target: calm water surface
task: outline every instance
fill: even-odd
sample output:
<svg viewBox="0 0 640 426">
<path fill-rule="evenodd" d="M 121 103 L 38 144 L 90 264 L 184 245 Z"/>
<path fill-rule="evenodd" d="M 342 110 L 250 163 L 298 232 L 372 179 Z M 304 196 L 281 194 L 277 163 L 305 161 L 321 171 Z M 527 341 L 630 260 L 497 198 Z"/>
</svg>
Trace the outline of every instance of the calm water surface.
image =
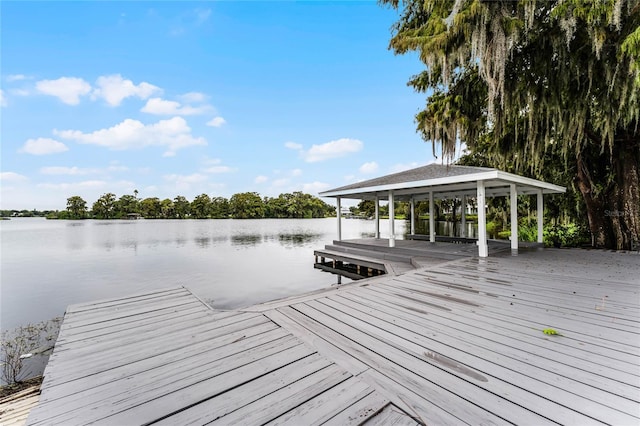
<svg viewBox="0 0 640 426">
<path fill-rule="evenodd" d="M 66 305 L 183 285 L 216 308 L 236 308 L 330 286 L 336 283 L 336 276 L 313 269 L 313 250 L 322 248 L 336 237 L 336 219 L 192 220 L 82 221 L 50 221 L 40 218 L 19 218 L 0 222 L 1 253 L 0 328 L 6 329 L 63 315 Z M 374 220 L 343 220 L 343 238 L 373 237 Z M 405 221 L 395 221 L 396 233 L 401 239 L 405 229 Z M 381 220 L 380 226 L 383 239 L 389 222 Z"/>
</svg>

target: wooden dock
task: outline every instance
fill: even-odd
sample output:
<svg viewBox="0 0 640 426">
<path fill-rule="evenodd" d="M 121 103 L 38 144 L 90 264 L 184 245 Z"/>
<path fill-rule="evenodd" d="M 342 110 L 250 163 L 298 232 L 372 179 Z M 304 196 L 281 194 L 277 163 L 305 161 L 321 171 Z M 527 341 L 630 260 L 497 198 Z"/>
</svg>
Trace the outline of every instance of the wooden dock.
<svg viewBox="0 0 640 426">
<path fill-rule="evenodd" d="M 302 424 L 320 423 L 337 424 L 417 424 L 368 384 L 326 357 L 263 314 L 237 311 L 225 312 L 214 311 L 183 287 L 122 298 L 71 306 L 67 310 L 56 346 L 47 366 L 39 404 L 27 418 L 30 425 L 70 425 L 94 423 L 120 425 L 145 424 Z"/>
<path fill-rule="evenodd" d="M 449 244 L 431 244 L 424 241 L 421 235 L 412 235 L 410 240 L 396 240 L 396 247 L 390 248 L 387 239 L 356 239 L 336 241 L 322 249 L 314 251 L 314 268 L 335 274 L 345 276 L 353 280 L 358 280 L 384 274 L 401 275 L 411 270 L 428 266 L 434 266 L 445 262 L 474 256 L 477 250 L 471 239 L 463 239 L 465 244 L 451 244 L 453 238 L 443 237 L 437 237 L 441 241 Z M 509 242 L 490 240 L 488 246 L 492 255 L 509 250 Z"/>
<path fill-rule="evenodd" d="M 345 285 L 230 312 L 213 311 L 183 287 L 120 299 L 73 306 L 67 310 L 56 347 L 47 367 L 40 403 L 28 419 L 28 424 L 206 424 L 259 424 L 271 423 L 312 424 L 577 424 L 638 425 L 640 420 L 640 256 L 577 250 L 549 250 L 497 255 L 486 259 L 464 256 L 397 275 L 384 275 Z M 544 334 L 551 329 L 559 334 Z"/>
</svg>

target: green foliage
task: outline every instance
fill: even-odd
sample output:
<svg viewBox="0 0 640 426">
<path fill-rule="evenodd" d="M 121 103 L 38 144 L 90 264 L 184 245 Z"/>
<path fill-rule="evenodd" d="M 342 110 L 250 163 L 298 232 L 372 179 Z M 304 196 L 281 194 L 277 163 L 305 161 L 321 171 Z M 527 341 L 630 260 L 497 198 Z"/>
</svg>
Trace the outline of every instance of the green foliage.
<svg viewBox="0 0 640 426">
<path fill-rule="evenodd" d="M 374 217 L 375 215 L 375 201 L 373 200 L 363 200 L 357 205 L 357 209 L 358 213 L 366 217 Z"/>
<path fill-rule="evenodd" d="M 116 213 L 115 217 L 120 218 L 126 218 L 128 214 L 135 213 L 140 213 L 139 202 L 135 195 L 122 195 L 118 200 L 115 205 Z"/>
<path fill-rule="evenodd" d="M 69 219 L 69 215 L 68 211 L 64 210 L 62 211 L 53 211 L 48 213 L 45 217 L 49 220 L 64 220 Z"/>
<path fill-rule="evenodd" d="M 195 197 L 190 206 L 191 212 L 192 217 L 196 219 L 204 219 L 209 217 L 211 209 L 211 199 L 208 195 L 204 193 Z"/>
<path fill-rule="evenodd" d="M 163 199 L 160 204 L 161 216 L 166 219 L 174 218 L 175 214 L 175 207 L 174 202 L 170 199 Z"/>
<path fill-rule="evenodd" d="M 426 68 L 408 82 L 416 91 L 428 94 L 426 108 L 416 115 L 417 131 L 448 159 L 454 158 L 457 141 L 464 141 L 471 153 L 467 164 L 502 168 L 567 186 L 571 189 L 559 204 L 576 221 L 588 220 L 596 245 L 619 248 L 640 237 L 640 147 L 640 4 L 637 0 L 608 0 L 596 1 L 574 0 L 455 0 L 380 0 L 400 11 L 400 18 L 394 27 L 390 47 L 398 54 L 416 51 Z M 603 216 L 605 210 L 623 212 L 619 215 Z"/>
<path fill-rule="evenodd" d="M 140 202 L 139 207 L 141 215 L 146 218 L 153 219 L 162 218 L 162 205 L 160 200 L 156 196 L 151 198 L 146 198 Z"/>
<path fill-rule="evenodd" d="M 174 211 L 175 217 L 179 219 L 183 219 L 189 217 L 190 213 L 190 204 L 188 200 L 183 196 L 175 196 L 174 203 Z"/>
<path fill-rule="evenodd" d="M 116 198 L 115 194 L 111 193 L 106 193 L 99 198 L 92 206 L 92 213 L 94 218 L 101 219 L 109 219 L 113 218 L 115 214 L 116 202 Z"/>
<path fill-rule="evenodd" d="M 546 246 L 565 247 L 576 247 L 589 242 L 589 238 L 585 229 L 573 223 L 569 223 L 564 225 L 558 224 L 545 227 L 543 234 L 543 240 Z"/>
<path fill-rule="evenodd" d="M 211 200 L 211 217 L 218 219 L 229 218 L 230 213 L 229 200 L 223 197 L 213 197 Z"/>
<path fill-rule="evenodd" d="M 496 235 L 498 226 L 499 225 L 492 221 L 488 221 L 486 225 L 486 231 L 488 235 L 489 236 Z"/>
<path fill-rule="evenodd" d="M 161 200 L 156 197 L 151 197 L 140 200 L 134 195 L 124 195 L 116 201 L 115 195 L 111 193 L 106 193 L 93 203 L 92 217 L 98 219 L 125 219 L 132 213 L 138 214 L 147 219 L 185 219 L 189 218 L 200 219 L 212 218 L 217 219 L 235 218 L 239 219 L 252 218 L 322 218 L 335 215 L 335 207 L 328 204 L 317 197 L 300 192 L 285 193 L 273 198 L 267 197 L 263 200 L 257 192 L 248 192 L 236 194 L 229 200 L 223 197 L 211 197 L 207 194 L 197 195 L 191 203 L 183 195 L 176 196 L 174 200 L 168 199 Z M 69 208 L 64 211 L 47 211 L 45 216 L 49 219 L 59 219 L 82 218 L 86 217 L 86 203 L 79 197 L 71 197 L 68 201 Z M 8 217 L 18 213 L 18 211 L 6 211 Z M 78 209 L 73 211 L 69 209 Z"/>
<path fill-rule="evenodd" d="M 229 205 L 231 214 L 235 219 L 255 219 L 264 217 L 265 209 L 264 202 L 258 193 L 254 192 L 247 192 L 243 193 L 234 194 L 229 201 Z"/>
<path fill-rule="evenodd" d="M 73 196 L 67 199 L 67 211 L 70 219 L 82 219 L 86 218 L 87 210 L 87 205 L 86 201 L 79 196 Z"/>
<path fill-rule="evenodd" d="M 529 242 L 533 242 L 537 241 L 537 224 L 533 224 L 529 225 L 525 224 L 520 224 L 518 230 L 518 235 L 519 241 Z"/>
<path fill-rule="evenodd" d="M 511 235 L 511 231 L 509 230 L 503 230 L 498 232 L 497 233 L 497 239 L 501 239 L 505 240 L 509 239 Z"/>
<path fill-rule="evenodd" d="M 335 211 L 334 207 L 329 205 L 318 198 L 311 195 L 296 191 L 297 192 L 280 194 L 278 197 L 273 198 L 265 197 L 264 201 L 265 211 L 265 217 L 276 218 L 323 218 L 331 214 Z"/>
<path fill-rule="evenodd" d="M 19 327 L 9 331 L 4 331 L 1 336 L 0 347 L 0 362 L 2 365 L 1 378 L 4 383 L 11 385 L 18 383 L 27 377 L 21 377 L 21 373 L 24 363 L 25 355 L 31 354 L 43 346 L 51 346 L 55 341 L 62 318 L 55 318 L 51 320 Z"/>
</svg>

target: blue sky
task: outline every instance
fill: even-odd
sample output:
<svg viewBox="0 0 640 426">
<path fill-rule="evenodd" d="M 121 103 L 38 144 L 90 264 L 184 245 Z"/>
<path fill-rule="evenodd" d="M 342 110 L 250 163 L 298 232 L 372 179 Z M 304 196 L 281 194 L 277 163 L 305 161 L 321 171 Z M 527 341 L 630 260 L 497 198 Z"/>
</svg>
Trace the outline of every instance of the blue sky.
<svg viewBox="0 0 640 426">
<path fill-rule="evenodd" d="M 107 191 L 119 196 L 139 190 L 139 197 L 173 198 L 179 194 L 191 199 L 200 193 L 228 197 L 238 192 L 255 191 L 268 196 L 299 190 L 311 193 L 432 162 L 431 147 L 415 133 L 414 114 L 424 106 L 425 94 L 416 94 L 405 82 L 422 68 L 416 55 L 396 56 L 387 49 L 396 12 L 367 2 L 2 2 L 0 83 L 1 87 L 1 208 L 63 209 L 69 196 L 80 195 L 90 204 Z"/>
</svg>

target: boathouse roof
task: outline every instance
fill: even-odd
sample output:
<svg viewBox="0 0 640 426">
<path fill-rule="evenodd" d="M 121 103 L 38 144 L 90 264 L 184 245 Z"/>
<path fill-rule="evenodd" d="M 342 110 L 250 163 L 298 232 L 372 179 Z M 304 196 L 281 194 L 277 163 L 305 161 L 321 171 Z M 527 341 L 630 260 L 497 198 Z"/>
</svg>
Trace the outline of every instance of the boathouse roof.
<svg viewBox="0 0 640 426">
<path fill-rule="evenodd" d="M 519 194 L 534 194 L 539 190 L 546 194 L 551 193 L 562 193 L 566 191 L 564 187 L 502 171 L 494 168 L 436 164 L 430 164 L 424 166 L 367 180 L 321 192 L 319 195 L 325 197 L 335 197 L 361 199 L 371 199 L 388 195 L 389 191 L 394 191 L 396 198 L 402 199 L 421 194 L 426 194 L 433 191 L 436 198 L 445 198 L 460 195 L 475 195 L 478 181 L 484 181 L 488 196 L 505 196 L 509 194 L 509 184 L 516 184 Z"/>
</svg>

